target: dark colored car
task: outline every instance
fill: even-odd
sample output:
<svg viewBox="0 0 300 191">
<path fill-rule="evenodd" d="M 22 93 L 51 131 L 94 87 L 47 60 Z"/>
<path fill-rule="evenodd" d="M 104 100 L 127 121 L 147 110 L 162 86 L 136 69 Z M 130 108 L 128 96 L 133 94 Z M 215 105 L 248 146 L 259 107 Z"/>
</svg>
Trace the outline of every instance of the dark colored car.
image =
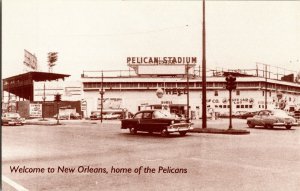
<svg viewBox="0 0 300 191">
<path fill-rule="evenodd" d="M 82 116 L 78 113 L 71 113 L 70 115 L 70 119 L 82 119 Z"/>
<path fill-rule="evenodd" d="M 121 120 L 121 129 L 129 129 L 130 133 L 135 134 L 139 131 L 143 131 L 151 133 L 154 132 L 160 132 L 162 136 L 168 136 L 169 134 L 170 133 L 179 132 L 180 135 L 183 136 L 187 133 L 188 130 L 192 129 L 191 124 L 192 126 L 192 123 L 188 123 L 184 120 L 176 119 L 172 118 L 172 116 L 169 111 L 163 110 L 146 110 L 138 112 L 137 112 L 132 119 L 125 119 Z"/>
<path fill-rule="evenodd" d="M 263 110 L 259 112 L 258 113 L 258 114 L 252 117 L 248 118 L 247 119 L 247 123 L 250 128 L 254 128 L 256 126 L 263 126 L 266 128 L 272 128 L 275 126 L 285 126 L 287 130 L 288 129 L 291 129 L 292 126 L 296 126 L 298 125 L 294 117 L 288 116 L 288 115 L 285 111 L 277 109 L 273 109 L 275 110 Z"/>
<path fill-rule="evenodd" d="M 4 125 L 24 125 L 26 123 L 24 118 L 21 118 L 19 114 L 18 113 L 14 113 L 10 112 L 11 113 L 5 113 L 2 115 L 1 124 Z"/>
</svg>

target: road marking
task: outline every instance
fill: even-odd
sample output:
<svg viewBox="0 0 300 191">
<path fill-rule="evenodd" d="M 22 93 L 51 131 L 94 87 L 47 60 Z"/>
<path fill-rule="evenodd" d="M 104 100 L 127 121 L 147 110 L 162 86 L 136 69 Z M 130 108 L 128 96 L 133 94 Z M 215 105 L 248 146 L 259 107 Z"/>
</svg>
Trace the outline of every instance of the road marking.
<svg viewBox="0 0 300 191">
<path fill-rule="evenodd" d="M 8 184 L 13 187 L 18 191 L 28 191 L 28 189 L 27 189 L 13 181 L 13 180 L 10 179 L 5 176 L 2 175 L 2 180 Z"/>
</svg>

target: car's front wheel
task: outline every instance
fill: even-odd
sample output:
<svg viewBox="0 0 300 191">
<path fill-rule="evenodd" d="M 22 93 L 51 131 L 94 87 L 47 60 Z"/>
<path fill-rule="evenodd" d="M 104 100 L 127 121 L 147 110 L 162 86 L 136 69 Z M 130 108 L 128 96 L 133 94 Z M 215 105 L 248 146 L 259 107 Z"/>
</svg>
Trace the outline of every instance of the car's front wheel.
<svg viewBox="0 0 300 191">
<path fill-rule="evenodd" d="M 291 129 L 291 125 L 287 125 L 286 128 L 287 129 Z"/>
<path fill-rule="evenodd" d="M 179 132 L 180 136 L 185 136 L 187 132 L 188 131 L 181 131 Z"/>
<path fill-rule="evenodd" d="M 162 129 L 161 131 L 161 135 L 162 137 L 166 137 L 170 134 L 169 133 L 166 128 L 164 129 Z"/>
<path fill-rule="evenodd" d="M 255 126 L 256 125 L 252 124 L 249 120 L 247 123 L 249 128 L 254 128 Z"/>
<path fill-rule="evenodd" d="M 137 130 L 133 127 L 131 127 L 129 128 L 130 134 L 136 134 L 137 132 Z"/>
</svg>

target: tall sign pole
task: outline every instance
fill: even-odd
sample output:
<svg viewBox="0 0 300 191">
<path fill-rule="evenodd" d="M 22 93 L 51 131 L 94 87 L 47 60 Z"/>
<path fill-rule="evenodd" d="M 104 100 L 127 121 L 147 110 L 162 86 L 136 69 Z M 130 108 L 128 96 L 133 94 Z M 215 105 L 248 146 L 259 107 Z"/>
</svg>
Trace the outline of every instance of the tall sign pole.
<svg viewBox="0 0 300 191">
<path fill-rule="evenodd" d="M 205 25 L 205 0 L 203 0 L 203 23 L 202 40 L 202 128 L 207 128 L 207 121 L 206 108 L 207 110 L 206 101 L 206 42 Z"/>
</svg>

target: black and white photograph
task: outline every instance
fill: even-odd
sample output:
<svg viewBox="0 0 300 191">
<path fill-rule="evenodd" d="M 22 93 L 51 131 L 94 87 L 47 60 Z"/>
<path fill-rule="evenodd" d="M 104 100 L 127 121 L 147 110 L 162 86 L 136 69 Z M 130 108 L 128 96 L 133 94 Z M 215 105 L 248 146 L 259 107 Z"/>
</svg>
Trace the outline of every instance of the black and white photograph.
<svg viewBox="0 0 300 191">
<path fill-rule="evenodd" d="M 117 191 L 163 190 L 172 191 L 300 191 L 300 1 L 220 0 L 103 0 L 1 0 L 1 37 L 1 74 L 2 78 L 1 91 L 2 101 L 1 124 L 1 191 L 96 191 L 100 190 Z"/>
</svg>

